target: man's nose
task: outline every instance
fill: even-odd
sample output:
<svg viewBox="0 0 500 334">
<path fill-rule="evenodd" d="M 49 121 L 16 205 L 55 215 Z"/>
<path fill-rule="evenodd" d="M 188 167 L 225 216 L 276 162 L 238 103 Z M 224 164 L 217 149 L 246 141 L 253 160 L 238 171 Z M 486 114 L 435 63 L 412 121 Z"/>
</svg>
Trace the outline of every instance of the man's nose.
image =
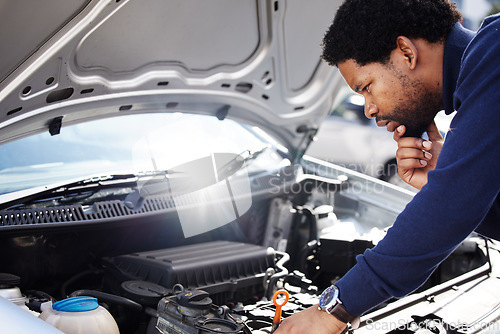
<svg viewBox="0 0 500 334">
<path fill-rule="evenodd" d="M 376 117 L 377 113 L 378 113 L 378 109 L 376 105 L 372 103 L 366 102 L 365 105 L 365 116 L 368 118 L 372 118 Z"/>
</svg>

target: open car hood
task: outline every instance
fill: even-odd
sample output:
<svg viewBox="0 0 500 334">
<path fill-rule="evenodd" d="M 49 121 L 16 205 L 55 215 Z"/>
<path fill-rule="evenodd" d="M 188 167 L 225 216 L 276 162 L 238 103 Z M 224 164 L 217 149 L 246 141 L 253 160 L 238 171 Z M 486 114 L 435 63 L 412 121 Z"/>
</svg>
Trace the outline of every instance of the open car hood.
<svg viewBox="0 0 500 334">
<path fill-rule="evenodd" d="M 0 1 L 0 43 L 4 49 L 0 65 L 0 144 L 30 134 L 46 131 L 56 134 L 66 125 L 119 114 L 149 112 L 181 112 L 209 114 L 222 120 L 227 117 L 256 125 L 270 132 L 296 156 L 304 151 L 321 121 L 328 113 L 340 79 L 338 72 L 321 61 L 321 41 L 340 1 L 315 0 L 311 1 L 227 0 L 211 1 L 173 0 L 90 0 L 41 0 L 33 2 Z"/>
</svg>

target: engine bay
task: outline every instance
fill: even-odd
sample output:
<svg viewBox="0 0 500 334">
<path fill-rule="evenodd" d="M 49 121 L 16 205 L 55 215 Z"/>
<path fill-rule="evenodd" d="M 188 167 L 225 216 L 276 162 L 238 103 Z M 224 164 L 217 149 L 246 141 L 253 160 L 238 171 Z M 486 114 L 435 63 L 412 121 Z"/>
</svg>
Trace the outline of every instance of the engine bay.
<svg viewBox="0 0 500 334">
<path fill-rule="evenodd" d="M 72 276 L 61 282 L 37 282 L 32 288 L 17 295 L 17 303 L 26 306 L 34 315 L 43 314 L 41 305 L 78 298 L 94 297 L 113 316 L 120 333 L 247 333 L 261 334 L 273 332 L 273 318 L 276 308 L 273 302 L 273 293 L 285 290 L 289 293 L 289 299 L 282 309 L 282 319 L 316 304 L 322 289 L 351 266 L 355 256 L 367 242 L 360 240 L 349 241 L 325 238 L 319 240 L 321 246 L 307 252 L 306 265 L 299 265 L 297 270 L 290 266 L 290 255 L 285 252 L 276 251 L 272 248 L 246 243 L 222 240 L 100 258 L 96 265 Z M 472 266 L 477 267 L 485 261 L 484 254 L 470 242 L 455 253 L 428 282 L 429 287 L 439 283 L 450 275 L 458 275 Z M 2 291 L 11 291 L 21 284 L 21 280 L 13 275 L 3 274 L 1 281 Z M 330 262 L 331 257 L 344 260 Z M 305 269 L 308 273 L 302 273 L 299 269 Z M 420 320 L 428 323 L 427 317 Z M 406 332 L 406 326 L 399 332 Z M 324 269 L 313 269 L 318 266 Z"/>
<path fill-rule="evenodd" d="M 185 238 L 174 209 L 141 211 L 137 214 L 120 215 L 108 209 L 120 202 L 96 202 L 91 208 L 81 211 L 90 217 L 82 225 L 71 222 L 15 225 L 7 225 L 0 237 L 0 251 L 8 256 L 1 257 L 0 295 L 21 307 L 6 318 L 26 324 L 25 318 L 51 319 L 57 315 L 59 322 L 70 301 L 76 301 L 79 306 L 100 313 L 82 323 L 84 327 L 105 313 L 107 321 L 112 321 L 116 332 L 133 334 L 168 333 L 190 334 L 195 333 L 272 333 L 279 323 L 272 322 L 277 308 L 273 301 L 276 292 L 287 291 L 287 303 L 280 306 L 282 319 L 316 304 L 322 291 L 344 275 L 356 262 L 356 256 L 375 245 L 383 237 L 400 208 L 370 203 L 365 194 L 393 203 L 405 203 L 398 191 L 390 189 L 371 194 L 355 190 L 370 183 L 356 183 L 356 174 L 350 175 L 347 183 L 343 171 L 330 170 L 331 174 L 298 178 L 298 182 L 288 183 L 286 175 L 281 176 L 284 182 L 279 194 L 257 192 L 250 210 L 233 222 L 205 233 Z M 416 293 L 424 292 L 480 269 L 474 278 L 490 275 L 482 268 L 489 263 L 489 256 L 476 239 L 468 239 L 440 266 Z M 382 312 L 383 316 L 365 318 L 361 325 L 366 327 L 372 320 L 393 316 L 404 307 L 395 307 L 400 301 L 391 300 L 369 313 Z M 43 211 L 44 219 L 57 216 L 50 211 L 31 207 L 3 213 L 2 220 L 27 219 L 26 212 Z M 408 327 L 428 322 L 437 317 L 433 313 L 423 316 L 419 311 L 416 317 L 406 321 L 408 325 L 379 332 L 408 333 Z M 156 199 L 149 198 L 147 204 L 153 207 Z M 39 323 L 33 330 L 41 333 Z M 439 290 L 453 291 L 453 286 Z M 64 212 L 58 207 L 50 210 Z M 428 297 L 419 297 L 426 303 Z"/>
</svg>

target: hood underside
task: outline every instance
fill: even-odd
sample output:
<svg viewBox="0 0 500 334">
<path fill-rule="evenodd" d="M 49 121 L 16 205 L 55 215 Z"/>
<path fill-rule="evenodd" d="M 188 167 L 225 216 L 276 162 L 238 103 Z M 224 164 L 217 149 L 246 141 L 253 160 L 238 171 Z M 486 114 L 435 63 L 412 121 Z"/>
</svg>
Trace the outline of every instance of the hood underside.
<svg viewBox="0 0 500 334">
<path fill-rule="evenodd" d="M 0 66 L 0 144 L 23 136 L 52 129 L 55 134 L 66 125 L 104 117 L 143 112 L 181 112 L 211 114 L 222 120 L 227 117 L 259 126 L 274 135 L 294 154 L 302 152 L 328 112 L 341 79 L 337 71 L 320 60 L 321 40 L 340 2 L 323 0 L 303 1 L 226 0 L 208 1 L 184 0 L 98 0 L 94 1 L 74 0 L 4 1 L 0 2 L 0 42 L 8 52 L 2 55 Z"/>
</svg>

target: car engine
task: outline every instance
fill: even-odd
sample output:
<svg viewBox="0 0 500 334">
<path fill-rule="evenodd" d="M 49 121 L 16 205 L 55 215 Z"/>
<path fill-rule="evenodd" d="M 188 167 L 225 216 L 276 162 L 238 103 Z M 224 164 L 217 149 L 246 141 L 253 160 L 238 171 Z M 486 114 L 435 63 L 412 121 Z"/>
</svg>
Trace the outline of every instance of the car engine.
<svg viewBox="0 0 500 334">
<path fill-rule="evenodd" d="M 283 318 L 317 303 L 320 291 L 306 275 L 298 270 L 289 271 L 286 267 L 290 258 L 287 253 L 276 251 L 270 247 L 231 241 L 212 241 L 203 243 L 101 258 L 99 267 L 79 273 L 60 285 L 60 293 L 69 297 L 65 301 L 75 298 L 95 297 L 113 317 L 121 333 L 176 333 L 180 334 L 219 333 L 249 333 L 260 334 L 273 332 L 273 318 L 276 308 L 272 301 L 274 292 L 285 289 L 289 294 L 289 299 L 282 309 Z M 16 285 L 20 282 L 19 277 L 3 273 L 0 277 L 0 295 L 9 299 L 37 315 L 44 309 L 43 305 L 55 303 L 56 299 L 44 291 L 31 290 L 20 292 Z M 328 257 L 339 252 L 339 247 L 344 249 L 343 258 L 348 259 L 345 243 L 325 238 L 321 240 L 327 249 L 322 250 L 324 256 Z M 343 261 L 332 269 L 325 266 L 326 274 L 330 275 L 348 264 Z M 86 288 L 69 291 L 73 286 Z"/>
<path fill-rule="evenodd" d="M 360 193 L 340 179 L 303 177 L 297 192 L 290 187 L 287 192 L 295 196 L 255 196 L 252 208 L 234 222 L 188 239 L 183 236 L 177 213 L 155 198 L 148 199 L 147 208 L 140 211 L 126 210 L 119 201 L 102 199 L 92 205 L 79 206 L 78 214 L 88 218 L 83 224 L 73 219 L 82 220 L 60 202 L 51 201 L 0 213 L 4 231 L 0 238 L 0 267 L 0 304 L 7 300 L 13 307 L 2 304 L 3 318 L 12 322 L 8 328 L 20 324 L 37 333 L 44 333 L 42 325 L 50 324 L 48 333 L 57 333 L 56 328 L 68 333 L 85 333 L 80 327 L 101 326 L 100 321 L 110 322 L 113 329 L 102 332 L 129 334 L 175 333 L 179 334 L 204 333 L 272 333 L 280 321 L 274 321 L 276 311 L 280 307 L 282 319 L 316 304 L 322 291 L 344 275 L 356 262 L 356 256 L 375 245 L 384 235 L 399 208 L 373 206 L 369 200 L 360 200 Z M 482 266 L 488 259 L 475 241 L 466 241 L 443 263 L 420 289 L 424 291 Z M 287 302 L 279 307 L 273 302 L 275 293 L 285 290 L 289 296 Z M 427 323 L 436 317 L 431 314 L 423 318 L 414 318 L 413 324 Z M 76 331 L 63 329 L 62 321 L 78 327 Z M 385 196 L 392 201 L 391 192 L 384 192 Z M 398 332 L 407 333 L 408 327 L 404 326 Z M 30 327 L 33 318 L 39 322 Z M 91 311 L 95 316 L 83 316 Z"/>
<path fill-rule="evenodd" d="M 80 273 L 60 286 L 63 290 L 76 283 L 93 281 L 93 275 L 101 278 L 99 289 L 81 289 L 66 293 L 69 298 L 88 296 L 97 298 L 111 313 L 122 333 L 270 333 L 275 309 L 272 300 L 273 293 L 280 287 L 290 292 L 290 299 L 283 309 L 284 317 L 316 303 L 317 288 L 299 271 L 290 272 L 284 267 L 289 257 L 286 253 L 275 252 L 272 248 L 229 241 L 215 241 L 205 243 L 103 258 L 99 269 Z M 53 297 L 42 291 L 24 291 L 25 297 L 18 295 L 18 302 L 25 303 L 33 313 L 41 312 L 41 305 L 55 301 Z M 4 274 L 1 278 L 2 296 L 6 296 L 6 291 L 12 291 L 19 282 L 15 275 Z"/>
</svg>

